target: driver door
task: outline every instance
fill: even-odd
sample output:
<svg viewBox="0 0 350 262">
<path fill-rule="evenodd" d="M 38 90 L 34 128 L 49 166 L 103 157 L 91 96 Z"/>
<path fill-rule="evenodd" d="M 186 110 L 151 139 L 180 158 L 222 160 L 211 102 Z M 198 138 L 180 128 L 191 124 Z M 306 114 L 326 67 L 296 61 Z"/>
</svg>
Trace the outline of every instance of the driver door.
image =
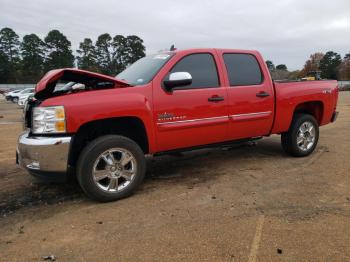
<svg viewBox="0 0 350 262">
<path fill-rule="evenodd" d="M 156 143 L 158 152 L 176 149 L 187 148 L 219 142 L 227 140 L 228 134 L 228 125 L 229 121 L 227 107 L 227 89 L 221 85 L 221 81 L 216 64 L 217 58 L 216 53 L 192 53 L 188 53 L 177 54 L 165 67 L 155 80 L 153 84 L 154 94 L 154 113 L 156 136 Z M 168 91 L 164 86 L 164 80 L 168 80 L 170 73 L 187 72 L 192 76 L 192 83 L 188 85 L 175 87 Z"/>
</svg>

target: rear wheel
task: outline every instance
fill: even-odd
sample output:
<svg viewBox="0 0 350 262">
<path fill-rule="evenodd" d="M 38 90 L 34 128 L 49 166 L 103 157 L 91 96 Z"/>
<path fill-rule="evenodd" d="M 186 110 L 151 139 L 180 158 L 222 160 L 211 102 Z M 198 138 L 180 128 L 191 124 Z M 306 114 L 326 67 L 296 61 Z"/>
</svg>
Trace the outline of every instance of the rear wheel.
<svg viewBox="0 0 350 262">
<path fill-rule="evenodd" d="M 281 141 L 282 147 L 286 153 L 293 156 L 300 157 L 307 156 L 313 152 L 318 142 L 319 134 L 319 129 L 318 124 L 316 120 L 312 115 L 306 114 L 296 114 L 293 119 L 292 123 L 288 131 L 288 132 L 281 134 Z"/>
<path fill-rule="evenodd" d="M 92 199 L 103 202 L 111 201 L 123 198 L 129 196 L 137 187 L 142 181 L 145 175 L 146 165 L 144 154 L 140 147 L 133 141 L 125 137 L 113 135 L 108 135 L 96 139 L 84 148 L 79 158 L 77 168 L 77 177 L 80 185 L 86 194 Z"/>
</svg>

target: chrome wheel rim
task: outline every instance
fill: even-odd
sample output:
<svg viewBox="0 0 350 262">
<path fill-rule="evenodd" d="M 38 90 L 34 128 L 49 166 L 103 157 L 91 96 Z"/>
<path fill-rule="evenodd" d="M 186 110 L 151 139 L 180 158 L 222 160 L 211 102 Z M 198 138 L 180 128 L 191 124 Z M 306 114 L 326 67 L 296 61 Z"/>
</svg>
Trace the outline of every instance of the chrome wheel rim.
<svg viewBox="0 0 350 262">
<path fill-rule="evenodd" d="M 119 192 L 129 186 L 134 179 L 136 175 L 137 169 L 137 163 L 135 158 L 131 152 L 123 148 L 114 148 L 107 150 L 99 155 L 94 164 L 92 173 L 93 177 L 93 180 L 98 187 L 104 191 L 109 192 Z"/>
<path fill-rule="evenodd" d="M 308 151 L 314 145 L 316 137 L 316 132 L 314 124 L 308 121 L 305 122 L 300 125 L 297 135 L 297 147 L 303 151 Z"/>
</svg>

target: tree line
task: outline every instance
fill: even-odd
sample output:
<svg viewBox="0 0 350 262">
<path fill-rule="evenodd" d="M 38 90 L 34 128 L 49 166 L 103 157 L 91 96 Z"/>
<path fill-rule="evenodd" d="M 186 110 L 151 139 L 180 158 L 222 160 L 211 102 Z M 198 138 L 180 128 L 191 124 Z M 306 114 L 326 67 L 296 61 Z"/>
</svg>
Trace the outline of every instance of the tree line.
<svg viewBox="0 0 350 262">
<path fill-rule="evenodd" d="M 31 34 L 25 35 L 21 40 L 12 28 L 5 27 L 0 30 L 0 83 L 36 83 L 47 71 L 58 68 L 72 67 L 76 66 L 81 69 L 92 71 L 114 76 L 123 70 L 129 65 L 141 58 L 145 56 L 145 47 L 141 38 L 135 35 L 125 36 L 121 35 L 117 35 L 113 37 L 107 33 L 100 35 L 94 43 L 90 38 L 86 38 L 79 44 L 79 48 L 74 56 L 70 42 L 64 34 L 57 30 L 52 30 L 42 39 L 35 34 Z M 341 55 L 333 51 L 329 51 L 324 54 L 319 52 L 310 55 L 302 70 L 289 71 L 285 64 L 280 64 L 276 66 L 269 59 L 266 63 L 274 79 L 299 79 L 309 75 L 313 72 L 320 72 L 322 78 L 329 79 L 350 80 L 350 52 L 342 58 Z"/>
<path fill-rule="evenodd" d="M 0 83 L 35 83 L 49 70 L 76 66 L 81 69 L 92 71 L 114 76 L 123 70 L 129 65 L 139 59 L 145 56 L 145 47 L 141 38 L 135 35 L 125 36 L 121 35 L 117 35 L 113 37 L 107 33 L 100 35 L 94 43 L 90 38 L 86 38 L 79 44 L 79 48 L 76 52 L 76 57 L 73 53 L 71 43 L 64 34 L 57 30 L 52 30 L 42 39 L 35 34 L 31 34 L 25 35 L 21 40 L 12 28 L 5 27 L 0 30 Z"/>
<path fill-rule="evenodd" d="M 266 63 L 271 73 L 273 78 L 277 80 L 286 79 L 294 80 L 306 77 L 316 72 L 320 74 L 321 78 L 325 79 L 346 80 L 350 80 L 350 52 L 342 58 L 341 55 L 333 51 L 329 51 L 325 53 L 318 52 L 311 54 L 309 58 L 305 63 L 302 70 L 288 71 L 287 66 L 282 64 L 275 66 L 272 61 L 268 60 L 267 59 Z"/>
</svg>

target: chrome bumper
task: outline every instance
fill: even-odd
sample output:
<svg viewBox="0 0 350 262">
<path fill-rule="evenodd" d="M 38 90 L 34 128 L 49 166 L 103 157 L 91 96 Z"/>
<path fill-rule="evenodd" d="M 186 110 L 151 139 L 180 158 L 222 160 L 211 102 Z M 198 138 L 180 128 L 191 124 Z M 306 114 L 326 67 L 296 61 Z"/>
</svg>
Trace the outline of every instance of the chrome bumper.
<svg viewBox="0 0 350 262">
<path fill-rule="evenodd" d="M 18 140 L 18 143 L 16 155 L 17 155 L 16 162 L 23 168 L 29 171 L 31 174 L 36 173 L 66 173 L 67 169 L 68 159 L 71 137 L 57 137 L 29 136 L 29 132 L 24 132 L 26 133 L 21 134 Z"/>
</svg>

